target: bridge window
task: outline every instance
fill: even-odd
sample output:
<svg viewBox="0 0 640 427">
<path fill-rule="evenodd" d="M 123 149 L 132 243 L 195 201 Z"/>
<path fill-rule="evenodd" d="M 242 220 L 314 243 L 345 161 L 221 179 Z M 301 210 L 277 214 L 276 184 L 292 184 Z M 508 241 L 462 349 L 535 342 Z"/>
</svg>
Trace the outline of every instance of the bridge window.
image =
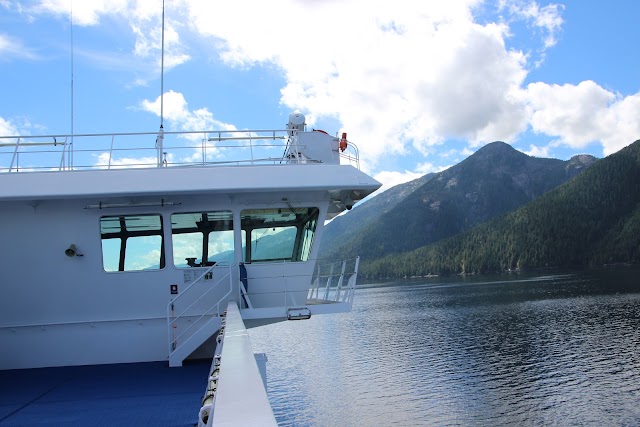
<svg viewBox="0 0 640 427">
<path fill-rule="evenodd" d="M 165 257 L 163 241 L 162 219 L 160 215 L 123 215 L 119 216 L 104 216 L 100 220 L 103 260 L 103 269 L 108 272 L 121 271 L 132 271 L 161 269 L 165 267 Z"/>
<path fill-rule="evenodd" d="M 317 224 L 319 213 L 318 208 L 289 208 L 255 209 L 241 211 L 243 258 L 245 262 L 308 261 L 310 255 L 313 239 Z"/>
<path fill-rule="evenodd" d="M 179 268 L 210 266 L 223 261 L 234 262 L 234 245 L 232 213 L 227 211 L 211 212 L 180 213 L 171 215 L 174 265 Z"/>
</svg>

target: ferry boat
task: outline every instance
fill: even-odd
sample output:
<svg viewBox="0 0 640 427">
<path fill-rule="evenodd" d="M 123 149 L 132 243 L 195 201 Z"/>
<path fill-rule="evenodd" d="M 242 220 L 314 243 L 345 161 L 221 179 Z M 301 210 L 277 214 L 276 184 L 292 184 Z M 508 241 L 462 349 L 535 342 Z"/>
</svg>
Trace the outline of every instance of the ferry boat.
<svg viewBox="0 0 640 427">
<path fill-rule="evenodd" d="M 360 170 L 358 149 L 343 133 L 336 136 L 306 127 L 304 115 L 293 112 L 284 130 L 164 132 L 27 136 L 0 137 L 0 280 L 3 295 L 0 301 L 0 378 L 9 373 L 34 372 L 41 379 L 47 368 L 87 365 L 97 366 L 153 362 L 176 368 L 191 359 L 209 359 L 208 375 L 202 377 L 203 404 L 197 415 L 199 425 L 271 425 L 274 419 L 265 392 L 264 357 L 253 354 L 245 328 L 280 321 L 305 319 L 318 314 L 344 312 L 352 307 L 359 260 L 318 261 L 318 249 L 325 222 L 377 190 L 381 184 Z"/>
</svg>

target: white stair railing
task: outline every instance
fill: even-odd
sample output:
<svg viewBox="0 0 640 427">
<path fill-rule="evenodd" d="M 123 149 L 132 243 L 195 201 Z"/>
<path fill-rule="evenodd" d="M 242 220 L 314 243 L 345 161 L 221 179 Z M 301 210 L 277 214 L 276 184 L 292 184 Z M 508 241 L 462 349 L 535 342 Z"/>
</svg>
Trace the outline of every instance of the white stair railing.
<svg viewBox="0 0 640 427">
<path fill-rule="evenodd" d="M 232 277 L 231 270 L 232 266 L 228 263 L 219 263 L 206 269 L 192 281 L 190 285 L 174 298 L 170 302 L 167 306 L 167 322 L 169 341 L 169 355 L 176 351 L 179 347 L 192 337 L 213 317 L 222 315 L 221 306 L 232 292 Z"/>
</svg>

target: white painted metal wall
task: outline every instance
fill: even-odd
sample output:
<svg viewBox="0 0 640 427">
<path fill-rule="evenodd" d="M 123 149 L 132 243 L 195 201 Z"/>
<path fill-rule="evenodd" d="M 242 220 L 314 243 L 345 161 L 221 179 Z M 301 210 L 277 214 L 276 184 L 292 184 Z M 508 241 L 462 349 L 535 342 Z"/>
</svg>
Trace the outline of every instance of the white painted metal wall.
<svg viewBox="0 0 640 427">
<path fill-rule="evenodd" d="M 0 202 L 0 233 L 3 243 L 0 247 L 0 280 L 3 296 L 0 300 L 0 369 L 87 364 L 167 360 L 166 307 L 171 298 L 170 285 L 177 284 L 180 290 L 184 285 L 184 269 L 175 268 L 172 256 L 170 214 L 174 212 L 186 212 L 216 210 L 232 210 L 237 218 L 241 209 L 264 206 L 264 195 L 247 193 L 239 195 L 173 196 L 172 200 L 181 202 L 176 206 L 135 207 L 115 209 L 84 209 L 88 205 L 101 200 L 83 199 Z M 164 215 L 166 266 L 162 271 L 103 272 L 99 217 L 104 215 L 159 213 Z M 274 278 L 261 283 L 253 281 L 249 288 L 278 291 L 285 287 L 305 295 L 309 285 L 308 280 L 295 283 L 283 279 L 282 265 L 249 265 L 250 275 L 264 276 L 276 271 Z M 326 213 L 327 198 L 320 192 L 288 193 L 290 202 L 321 207 L 321 219 Z M 288 274 L 311 277 L 314 262 L 288 263 Z M 270 291 L 263 296 L 256 295 L 254 302 L 261 306 L 282 302 L 282 296 L 275 299 Z M 320 221 L 310 258 L 315 259 L 322 228 Z M 68 257 L 64 252 L 73 243 L 82 256 Z M 288 205 L 283 202 L 274 202 L 272 197 L 269 207 Z M 241 225 L 234 220 L 236 229 Z"/>
</svg>

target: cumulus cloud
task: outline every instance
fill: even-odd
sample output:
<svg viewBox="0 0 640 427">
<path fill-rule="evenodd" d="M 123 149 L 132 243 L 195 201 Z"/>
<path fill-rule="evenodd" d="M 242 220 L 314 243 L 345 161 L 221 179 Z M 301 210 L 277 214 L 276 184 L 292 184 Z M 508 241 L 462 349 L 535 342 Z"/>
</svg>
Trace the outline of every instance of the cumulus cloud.
<svg viewBox="0 0 640 427">
<path fill-rule="evenodd" d="M 187 102 L 183 94 L 170 90 L 164 94 L 164 101 L 163 110 L 164 118 L 171 122 L 172 126 L 177 129 L 185 131 L 200 130 L 235 130 L 236 128 L 232 125 L 216 120 L 211 112 L 206 108 L 201 108 L 193 110 L 189 110 Z M 139 106 L 144 110 L 160 116 L 161 112 L 161 98 L 159 95 L 154 101 L 143 100 Z"/>
<path fill-rule="evenodd" d="M 530 156 L 544 158 L 548 158 L 552 157 L 550 154 L 550 150 L 552 147 L 551 145 L 543 146 L 537 146 L 533 144 L 529 144 L 529 150 L 524 150 L 523 152 L 528 155 Z"/>
<path fill-rule="evenodd" d="M 374 175 L 375 179 L 382 183 L 382 187 L 374 194 L 378 194 L 397 185 L 419 178 L 425 174 L 420 172 L 406 171 L 402 172 L 398 171 L 382 171 Z"/>
<path fill-rule="evenodd" d="M 146 168 L 157 165 L 158 161 L 156 157 L 143 156 L 139 157 L 112 157 L 110 152 L 105 152 L 100 154 L 96 157 L 95 166 L 105 169 L 109 168 L 113 169 L 122 168 Z"/>
<path fill-rule="evenodd" d="M 247 17 L 241 13 L 246 4 L 227 4 L 191 3 L 190 15 L 197 32 L 215 37 L 221 50 L 221 58 L 230 65 L 243 67 L 266 62 L 276 64 L 286 76 L 287 84 L 282 90 L 282 104 L 309 113 L 310 123 L 321 117 L 331 117 L 339 120 L 345 128 L 356 133 L 366 144 L 363 148 L 368 158 L 377 159 L 388 153 L 403 154 L 414 148 L 427 155 L 431 146 L 439 144 L 449 137 L 467 138 L 478 144 L 495 139 L 509 140 L 527 128 L 520 88 L 525 75 L 524 57 L 520 52 L 507 50 L 504 43 L 506 27 L 493 23 L 482 25 L 474 22 L 472 10 L 478 1 L 366 3 L 358 1 L 309 3 L 281 0 L 277 6 L 257 1 L 254 13 Z M 266 18 L 276 9 L 287 25 L 275 26 Z M 244 16 L 240 21 L 223 18 L 229 16 Z"/>
<path fill-rule="evenodd" d="M 532 83 L 527 88 L 532 113 L 530 122 L 533 130 L 538 133 L 558 137 L 559 143 L 574 148 L 583 148 L 592 143 L 598 142 L 602 145 L 605 156 L 615 152 L 637 139 L 640 135 L 640 93 L 626 97 L 610 92 L 592 81 L 585 81 L 578 84 L 552 85 L 544 83 Z"/>
<path fill-rule="evenodd" d="M 237 130 L 235 126 L 217 120 L 207 108 L 202 108 L 190 110 L 183 94 L 175 91 L 169 91 L 164 94 L 163 114 L 165 119 L 169 122 L 169 127 L 164 130 L 173 130 L 189 132 L 196 131 L 210 131 L 214 130 L 227 131 L 233 131 Z M 226 150 L 217 146 L 214 142 L 202 142 L 202 133 L 192 133 L 177 136 L 180 138 L 190 140 L 195 150 L 188 154 L 184 155 L 176 161 L 190 163 L 210 160 L 210 156 L 219 157 Z M 154 101 L 144 100 L 139 104 L 141 109 L 160 116 L 161 112 L 161 97 L 157 97 Z M 248 135 L 241 132 L 233 136 Z M 238 149 L 233 152 L 238 155 Z M 237 143 L 242 146 L 242 141 Z M 169 162 L 175 160 L 170 158 Z"/>
<path fill-rule="evenodd" d="M 0 136 L 12 136 L 19 135 L 19 132 L 17 128 L 12 122 L 1 117 L 0 118 Z"/>
<path fill-rule="evenodd" d="M 373 194 L 378 194 L 397 185 L 417 179 L 429 173 L 433 173 L 442 171 L 448 168 L 450 166 L 437 166 L 428 162 L 418 164 L 414 171 L 381 171 L 374 175 L 374 178 L 383 184 L 380 190 Z"/>
<path fill-rule="evenodd" d="M 312 2 L 297 0 L 214 2 L 198 0 L 174 0 L 168 4 L 165 38 L 168 68 L 190 60 L 186 40 L 198 40 L 197 45 L 215 53 L 229 67 L 246 68 L 264 64 L 280 72 L 286 81 L 281 90 L 281 104 L 306 114 L 308 124 L 323 119 L 335 119 L 355 140 L 370 170 L 381 170 L 380 164 L 387 155 L 429 155 L 447 139 L 466 140 L 471 149 L 495 140 L 513 142 L 529 130 L 575 149 L 599 142 L 606 155 L 639 138 L 640 93 L 626 96 L 612 92 L 589 80 L 575 85 L 525 84 L 531 60 L 529 54 L 508 46 L 514 21 L 524 21 L 531 32 L 542 38 L 541 55 L 557 43 L 564 24 L 562 5 L 531 0 L 499 0 L 494 4 L 479 0 L 366 2 L 358 0 Z M 160 7 L 154 2 L 138 0 L 97 0 L 74 3 L 74 20 L 81 25 L 97 25 L 104 16 L 125 18 L 136 40 L 131 53 L 141 58 L 157 61 L 160 42 Z M 189 110 L 183 94 L 169 91 L 165 100 L 165 117 L 181 129 L 231 126 L 217 121 L 207 108 Z M 71 0 L 46 0 L 22 9 L 36 16 L 45 12 L 67 17 Z M 477 10 L 494 6 L 504 16 L 494 19 L 478 19 Z M 159 100 L 142 102 L 142 108 L 159 115 Z M 535 144 L 530 152 L 545 154 L 544 144 Z M 135 84 L 144 85 L 146 80 L 138 76 Z"/>
</svg>

